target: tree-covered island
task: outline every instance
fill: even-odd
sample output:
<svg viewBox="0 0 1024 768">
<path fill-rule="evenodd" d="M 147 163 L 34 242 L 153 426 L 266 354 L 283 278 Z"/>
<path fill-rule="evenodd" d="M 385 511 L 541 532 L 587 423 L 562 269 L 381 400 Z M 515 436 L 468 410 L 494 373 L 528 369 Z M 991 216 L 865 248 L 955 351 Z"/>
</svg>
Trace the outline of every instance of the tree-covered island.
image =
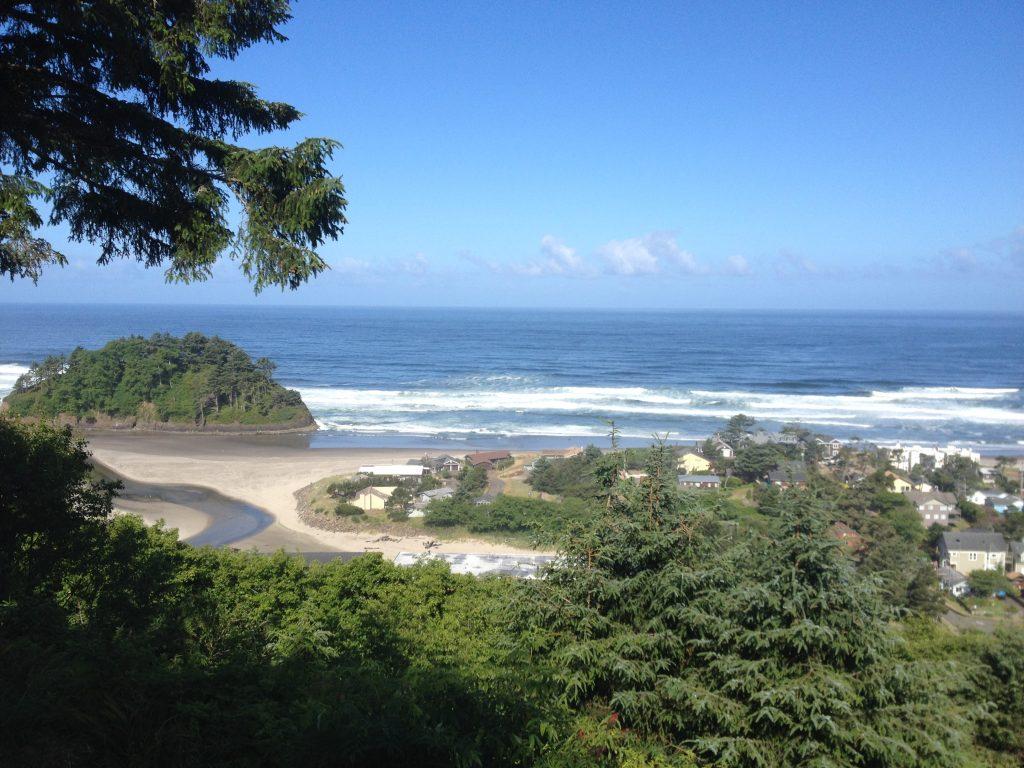
<svg viewBox="0 0 1024 768">
<path fill-rule="evenodd" d="M 98 350 L 75 349 L 69 356 L 52 356 L 32 366 L 16 383 L 13 391 L 3 402 L 4 411 L 19 418 L 54 420 L 89 427 L 233 431 L 302 429 L 314 425 L 311 414 L 296 391 L 286 389 L 272 379 L 276 365 L 265 357 L 254 361 L 242 348 L 220 338 L 190 332 L 181 338 L 159 333 L 147 338 L 135 336 L 114 340 Z"/>
</svg>

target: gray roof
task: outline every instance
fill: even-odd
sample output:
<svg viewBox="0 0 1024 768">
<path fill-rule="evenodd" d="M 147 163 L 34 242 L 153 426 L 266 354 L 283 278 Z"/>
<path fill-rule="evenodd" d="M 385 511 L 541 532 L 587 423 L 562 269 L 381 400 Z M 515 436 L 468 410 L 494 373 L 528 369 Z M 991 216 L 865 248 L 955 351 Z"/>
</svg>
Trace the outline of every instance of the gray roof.
<svg viewBox="0 0 1024 768">
<path fill-rule="evenodd" d="M 420 495 L 431 499 L 436 498 L 444 498 L 452 495 L 455 493 L 455 489 L 448 487 L 441 487 L 439 488 L 432 489 L 422 492 Z"/>
<path fill-rule="evenodd" d="M 959 584 L 966 582 L 966 577 L 954 569 L 947 566 L 942 566 L 937 569 L 937 574 L 942 584 L 947 590 Z"/>
<path fill-rule="evenodd" d="M 687 475 L 681 474 L 677 477 L 678 483 L 721 483 L 721 478 L 716 475 Z"/>
<path fill-rule="evenodd" d="M 1006 541 L 1001 533 L 990 531 L 974 529 L 970 529 L 962 531 L 942 533 L 942 540 L 944 548 L 948 551 L 963 551 L 1004 552 L 1008 549 Z"/>
<path fill-rule="evenodd" d="M 936 501 L 951 506 L 956 506 L 957 500 L 955 495 L 949 492 L 933 491 L 922 492 L 924 491 L 909 490 L 903 494 L 917 507 L 929 501 Z"/>
<path fill-rule="evenodd" d="M 1009 494 L 999 494 L 1001 495 L 986 494 L 986 505 L 989 506 L 1004 505 L 1009 506 L 1013 505 L 1015 506 L 1019 504 L 1021 500 L 1017 497 Z"/>
<path fill-rule="evenodd" d="M 770 471 L 768 477 L 770 482 L 807 482 L 807 477 L 806 466 L 799 462 L 793 462 L 782 465 L 778 469 Z"/>
<path fill-rule="evenodd" d="M 1012 541 L 1009 546 L 1010 552 L 1014 559 L 1020 559 L 1023 554 L 1024 556 L 1024 541 Z"/>
</svg>

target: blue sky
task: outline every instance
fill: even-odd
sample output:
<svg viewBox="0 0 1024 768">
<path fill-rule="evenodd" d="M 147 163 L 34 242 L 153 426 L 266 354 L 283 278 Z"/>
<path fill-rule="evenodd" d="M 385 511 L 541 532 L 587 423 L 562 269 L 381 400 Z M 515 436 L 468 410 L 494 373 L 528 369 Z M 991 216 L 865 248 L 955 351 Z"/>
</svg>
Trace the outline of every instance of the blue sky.
<svg viewBox="0 0 1024 768">
<path fill-rule="evenodd" d="M 109 301 L 292 304 L 703 308 L 1024 309 L 1024 91 L 1024 4 L 1018 2 L 836 3 L 524 3 L 508 4 L 346 3 L 302 0 L 284 30 L 289 42 L 248 50 L 237 61 L 218 64 L 215 74 L 255 82 L 263 96 L 296 104 L 307 116 L 287 134 L 251 138 L 249 144 L 290 143 L 308 135 L 337 137 L 346 147 L 334 160 L 350 197 L 347 234 L 321 251 L 334 268 L 315 283 L 292 294 L 270 290 L 255 298 L 232 261 L 219 265 L 212 282 L 196 286 L 164 285 L 161 272 L 124 262 L 99 269 L 90 244 L 68 244 L 60 229 L 48 233 L 72 258 L 69 268 L 49 270 L 39 283 L 0 284 L 0 302 Z"/>
</svg>

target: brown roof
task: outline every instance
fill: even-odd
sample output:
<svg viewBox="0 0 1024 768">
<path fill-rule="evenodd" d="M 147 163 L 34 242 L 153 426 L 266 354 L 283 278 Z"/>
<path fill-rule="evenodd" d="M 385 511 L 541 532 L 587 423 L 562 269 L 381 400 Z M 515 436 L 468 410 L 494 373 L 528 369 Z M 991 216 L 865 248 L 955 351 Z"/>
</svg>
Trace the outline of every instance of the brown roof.
<svg viewBox="0 0 1024 768">
<path fill-rule="evenodd" d="M 506 450 L 504 451 L 486 451 L 469 454 L 466 458 L 469 463 L 474 465 L 478 464 L 504 460 L 511 458 L 510 452 Z"/>
</svg>

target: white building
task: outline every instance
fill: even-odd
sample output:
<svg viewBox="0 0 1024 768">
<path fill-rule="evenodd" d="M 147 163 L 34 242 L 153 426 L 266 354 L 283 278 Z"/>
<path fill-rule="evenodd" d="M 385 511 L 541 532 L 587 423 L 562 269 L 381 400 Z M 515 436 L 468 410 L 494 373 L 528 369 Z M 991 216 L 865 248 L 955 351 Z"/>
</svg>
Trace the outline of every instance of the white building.
<svg viewBox="0 0 1024 768">
<path fill-rule="evenodd" d="M 944 447 L 915 445 L 911 446 L 904 446 L 899 443 L 889 446 L 884 446 L 889 450 L 891 463 L 896 467 L 909 473 L 916 465 L 925 463 L 929 460 L 937 467 L 943 466 L 949 458 L 958 457 L 966 458 L 977 463 L 981 461 L 980 453 L 969 448 L 956 446 L 951 444 Z"/>
<path fill-rule="evenodd" d="M 383 476 L 419 477 L 430 470 L 422 465 L 396 464 L 398 465 L 367 465 L 359 467 L 358 473 L 368 475 Z"/>
<path fill-rule="evenodd" d="M 447 561 L 452 573 L 471 574 L 476 576 L 497 575 L 530 579 L 536 578 L 541 568 L 556 560 L 553 555 L 505 554 L 462 554 L 431 552 L 400 552 L 394 559 L 395 564 L 401 566 L 410 566 L 434 560 Z"/>
</svg>

